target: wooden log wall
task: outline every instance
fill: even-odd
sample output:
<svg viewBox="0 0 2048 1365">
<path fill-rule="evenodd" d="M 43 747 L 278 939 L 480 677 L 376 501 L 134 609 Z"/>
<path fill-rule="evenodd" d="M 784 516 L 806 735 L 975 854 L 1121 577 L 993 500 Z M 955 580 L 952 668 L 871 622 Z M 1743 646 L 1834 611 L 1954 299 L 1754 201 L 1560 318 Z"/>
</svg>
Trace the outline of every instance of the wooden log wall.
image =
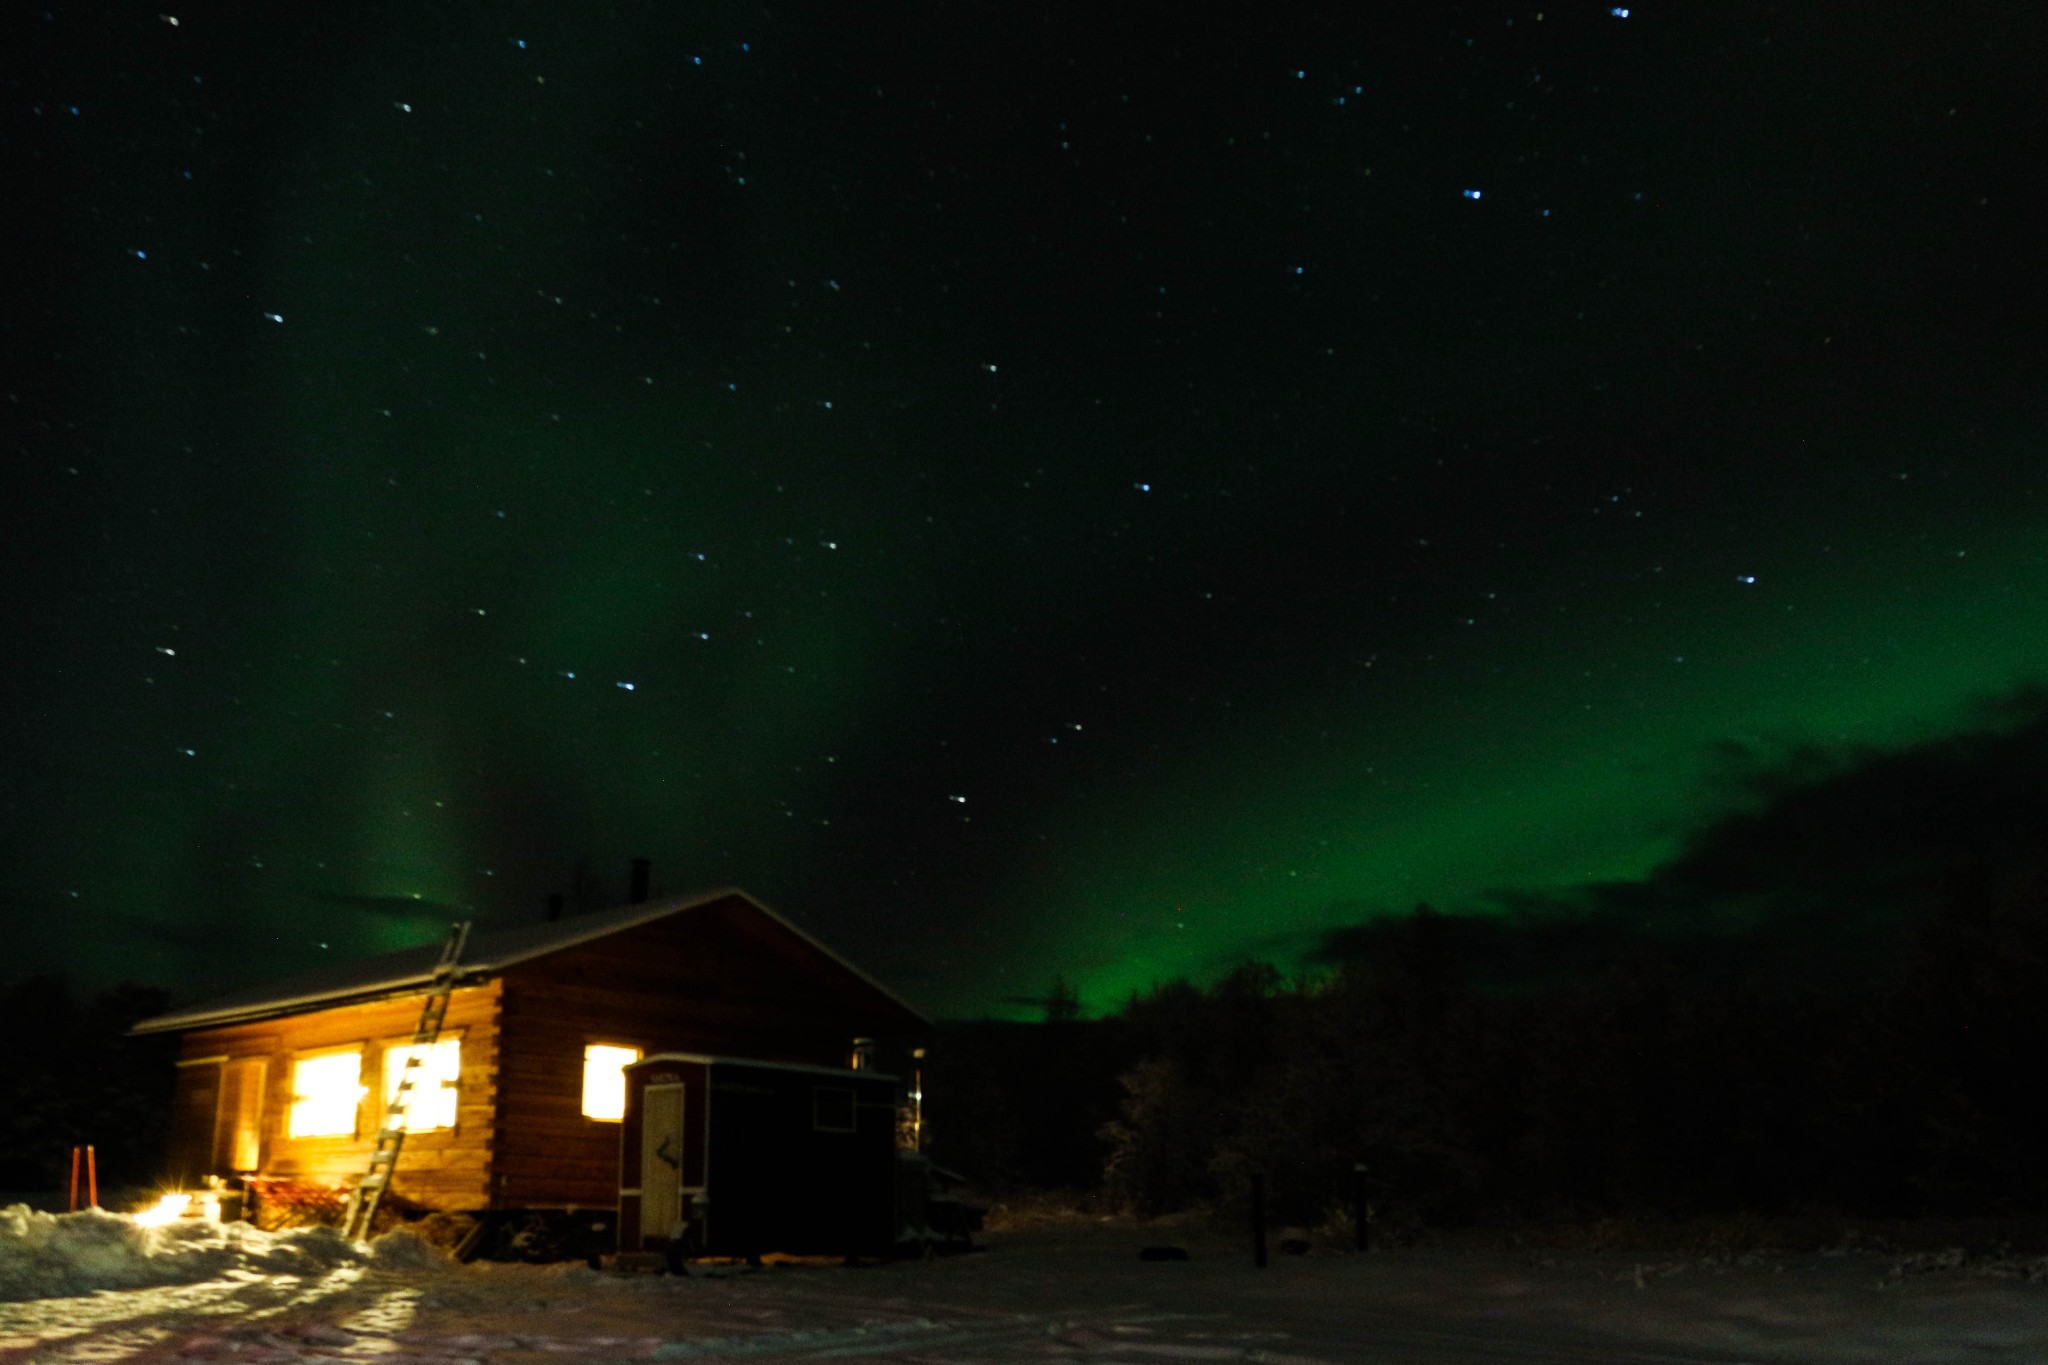
<svg viewBox="0 0 2048 1365">
<path fill-rule="evenodd" d="M 185 1165 L 210 1142 L 197 1132 L 200 1091 L 212 1067 L 200 1058 L 266 1058 L 259 1152 L 261 1175 L 327 1186 L 352 1185 L 365 1170 L 383 1115 L 383 1049 L 412 1040 L 424 994 L 188 1033 L 183 1040 L 181 1069 L 179 1091 L 189 1099 L 177 1109 L 171 1149 Z M 392 1186 L 394 1194 L 433 1208 L 473 1210 L 488 1207 L 499 1098 L 501 982 L 494 980 L 454 992 L 441 1035 L 459 1037 L 461 1063 L 455 1128 L 408 1134 Z M 354 1135 L 292 1138 L 288 1129 L 295 1059 L 306 1054 L 351 1047 L 362 1049 L 361 1082 L 369 1091 L 358 1108 Z"/>
<path fill-rule="evenodd" d="M 736 900 L 699 908 L 514 966 L 506 972 L 501 1010 L 500 1125 L 493 1202 L 500 1207 L 614 1204 L 617 1198 L 621 1124 L 585 1118 L 581 1111 L 584 1048 L 593 1043 L 635 1047 L 646 1053 L 674 1051 L 845 1067 L 854 1037 L 899 1037 L 922 1030 L 923 1021 L 746 902 Z"/>
</svg>

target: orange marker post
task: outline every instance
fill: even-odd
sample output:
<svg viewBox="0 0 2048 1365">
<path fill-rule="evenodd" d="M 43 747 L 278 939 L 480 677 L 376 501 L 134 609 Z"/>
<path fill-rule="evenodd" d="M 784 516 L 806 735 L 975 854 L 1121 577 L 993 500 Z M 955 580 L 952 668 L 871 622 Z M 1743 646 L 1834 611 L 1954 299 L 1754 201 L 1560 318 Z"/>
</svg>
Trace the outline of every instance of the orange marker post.
<svg viewBox="0 0 2048 1365">
<path fill-rule="evenodd" d="M 76 1212 L 80 1169 L 81 1149 L 75 1145 L 71 1152 L 68 1205 L 67 1212 Z"/>
<path fill-rule="evenodd" d="M 85 1148 L 85 1155 L 87 1171 L 89 1207 L 98 1209 L 96 1162 L 93 1145 L 88 1144 Z"/>
</svg>

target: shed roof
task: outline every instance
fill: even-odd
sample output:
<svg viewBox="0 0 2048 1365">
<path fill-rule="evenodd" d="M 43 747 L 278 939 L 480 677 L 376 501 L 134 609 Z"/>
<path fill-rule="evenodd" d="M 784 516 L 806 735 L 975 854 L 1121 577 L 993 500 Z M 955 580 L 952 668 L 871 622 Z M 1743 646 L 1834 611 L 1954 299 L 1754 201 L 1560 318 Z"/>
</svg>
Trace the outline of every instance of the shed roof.
<svg viewBox="0 0 2048 1365">
<path fill-rule="evenodd" d="M 842 1078 L 854 1078 L 897 1083 L 901 1077 L 867 1068 L 843 1068 L 730 1056 L 673 1051 L 652 1053 L 626 1066 L 622 1070 L 629 1072 L 658 1068 L 660 1064 L 680 1062 L 719 1068 L 749 1068 Z"/>
<path fill-rule="evenodd" d="M 252 1021 L 424 990 L 431 981 L 442 951 L 440 942 L 334 963 L 313 971 L 162 1014 L 136 1024 L 131 1032 L 141 1034 L 180 1031 Z M 736 900 L 792 933 L 920 1022 L 927 1022 L 919 1011 L 822 943 L 750 895 L 735 888 L 722 888 L 694 895 L 630 905 L 558 920 L 471 933 L 458 969 L 458 980 L 486 979 L 514 965 L 674 915 Z"/>
</svg>

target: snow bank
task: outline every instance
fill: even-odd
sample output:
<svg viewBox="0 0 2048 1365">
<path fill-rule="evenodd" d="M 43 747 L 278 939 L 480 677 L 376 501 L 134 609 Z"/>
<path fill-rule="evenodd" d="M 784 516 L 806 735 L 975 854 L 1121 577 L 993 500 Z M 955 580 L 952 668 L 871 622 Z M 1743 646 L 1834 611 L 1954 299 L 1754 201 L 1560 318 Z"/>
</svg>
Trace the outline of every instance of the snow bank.
<svg viewBox="0 0 2048 1365">
<path fill-rule="evenodd" d="M 342 1265 L 370 1263 L 389 1268 L 421 1269 L 446 1260 L 409 1229 L 400 1228 L 365 1249 L 325 1226 L 268 1233 L 241 1223 L 218 1224 L 184 1219 L 148 1227 L 129 1216 L 94 1210 L 56 1216 L 15 1205 L 0 1209 L 0 1300 L 17 1300 L 219 1279 L 237 1272 L 259 1275 L 317 1275 Z"/>
</svg>

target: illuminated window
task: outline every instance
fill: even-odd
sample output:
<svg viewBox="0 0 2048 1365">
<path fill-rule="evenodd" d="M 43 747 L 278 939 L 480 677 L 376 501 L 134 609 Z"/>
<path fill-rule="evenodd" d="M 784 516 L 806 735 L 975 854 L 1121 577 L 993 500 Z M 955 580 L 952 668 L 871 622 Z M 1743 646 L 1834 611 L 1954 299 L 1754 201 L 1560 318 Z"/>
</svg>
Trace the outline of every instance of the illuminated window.
<svg viewBox="0 0 2048 1365">
<path fill-rule="evenodd" d="M 622 1069 L 642 1058 L 642 1051 L 636 1048 L 592 1043 L 585 1048 L 584 1059 L 582 1114 L 593 1119 L 616 1121 L 623 1118 L 625 1103 L 625 1080 Z"/>
<path fill-rule="evenodd" d="M 459 1038 L 442 1038 L 430 1046 L 398 1045 L 384 1049 L 384 1100 L 388 1117 L 393 1114 L 398 1090 L 408 1057 L 418 1055 L 420 1062 L 412 1068 L 413 1082 L 406 1106 L 404 1129 L 409 1132 L 454 1128 L 456 1120 L 460 1058 Z"/>
<path fill-rule="evenodd" d="M 361 1053 L 354 1050 L 300 1058 L 294 1062 L 292 1082 L 293 1096 L 287 1120 L 290 1137 L 352 1136 L 356 1130 L 358 1103 L 367 1092 L 360 1082 Z"/>
</svg>

